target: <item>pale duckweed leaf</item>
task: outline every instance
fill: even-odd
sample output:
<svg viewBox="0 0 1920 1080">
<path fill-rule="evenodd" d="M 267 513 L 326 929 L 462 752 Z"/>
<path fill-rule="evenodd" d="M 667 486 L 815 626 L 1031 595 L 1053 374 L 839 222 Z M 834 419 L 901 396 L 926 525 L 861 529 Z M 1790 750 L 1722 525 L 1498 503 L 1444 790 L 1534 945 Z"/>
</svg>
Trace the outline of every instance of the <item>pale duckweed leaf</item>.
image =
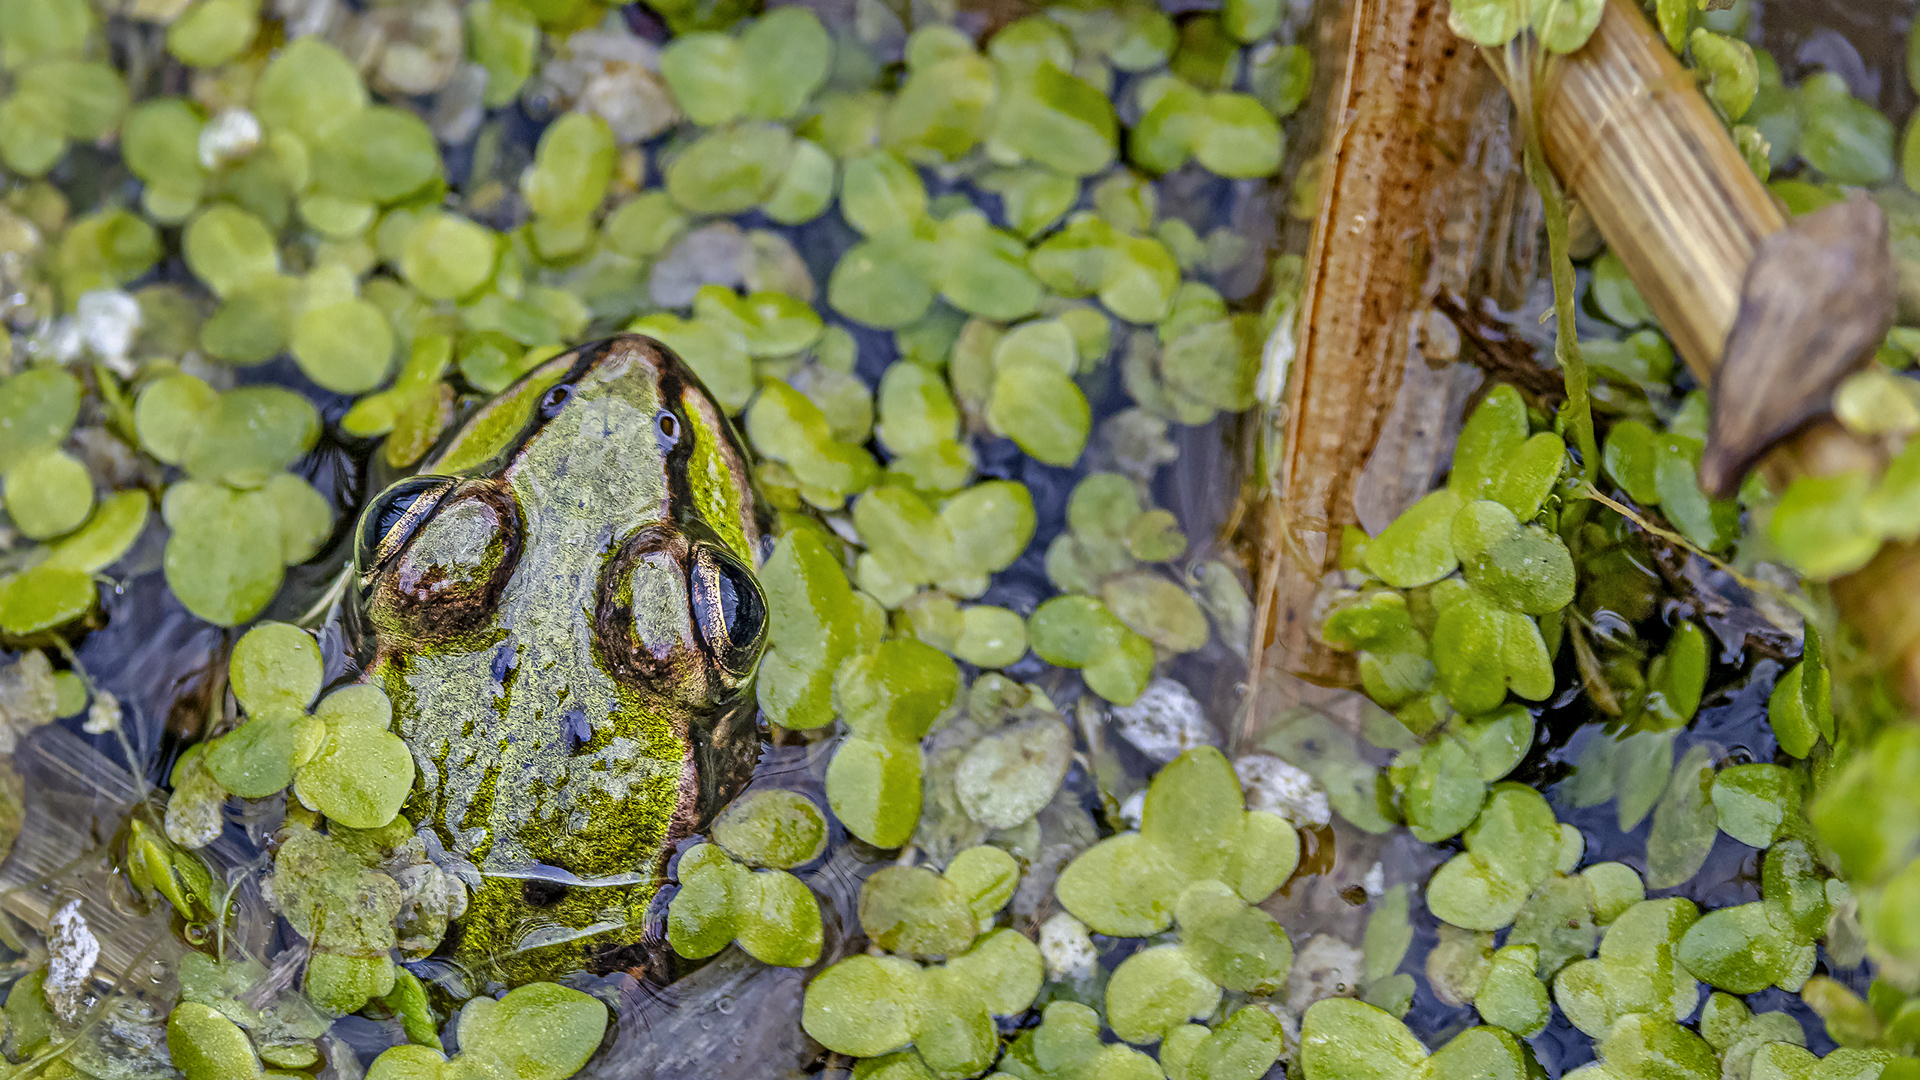
<svg viewBox="0 0 1920 1080">
<path fill-rule="evenodd" d="M 1670 888 L 1691 878 L 1704 862 L 1718 831 L 1718 817 L 1709 795 L 1713 782 L 1715 749 L 1702 743 L 1689 748 L 1677 763 L 1664 795 L 1656 806 L 1647 849 L 1647 886 L 1654 889 Z"/>
<path fill-rule="evenodd" d="M 1437 843 L 1461 832 L 1479 815 L 1488 788 L 1472 750 L 1459 738 L 1445 737 L 1398 757 L 1390 773 L 1401 788 L 1402 811 L 1414 836 L 1426 843 Z"/>
<path fill-rule="evenodd" d="M 1689 46 L 1696 60 L 1709 77 L 1704 91 L 1729 121 L 1739 121 L 1752 105 L 1759 83 L 1759 66 L 1751 46 L 1745 42 L 1696 27 L 1689 36 Z"/>
<path fill-rule="evenodd" d="M 1886 216 L 1871 200 L 1860 195 L 1798 219 L 1760 244 L 1743 284 L 1741 302 L 1714 388 L 1711 431 L 1700 465 L 1701 488 L 1713 497 L 1731 496 L 1746 473 L 1774 443 L 1828 408 L 1835 387 L 1870 356 L 1894 318 L 1896 284 Z M 1821 325 L 1817 334 L 1809 330 L 1809 317 Z"/>
<path fill-rule="evenodd" d="M 1469 0 L 1451 7 L 1448 18 L 1450 28 L 1457 34 L 1481 46 L 1498 47 L 1513 39 L 1526 24 L 1529 5 L 1525 0 Z"/>
<path fill-rule="evenodd" d="M 826 820 L 812 800 L 796 792 L 779 789 L 759 789 L 735 800 L 716 820 L 712 828 L 713 840 L 731 855 L 750 866 L 787 869 L 813 861 L 824 851 L 827 838 Z"/>
<path fill-rule="evenodd" d="M 1543 979 L 1550 979 L 1569 962 L 1589 957 L 1598 943 L 1599 935 L 1595 919 L 1596 900 L 1592 882 L 1583 875 L 1570 875 L 1562 868 L 1578 861 L 1563 859 L 1557 873 L 1551 876 L 1530 897 L 1517 916 L 1506 941 L 1507 946 L 1525 946 L 1536 950 L 1534 974 Z"/>
<path fill-rule="evenodd" d="M 9 468 L 27 456 L 56 447 L 65 439 L 78 415 L 82 391 L 81 383 L 71 374 L 58 368 L 36 367 L 11 376 L 0 382 L 0 471 Z"/>
<path fill-rule="evenodd" d="M 1586 43 L 1597 27 L 1605 7 L 1604 0 L 1532 0 L 1532 25 L 1542 44 L 1551 52 L 1565 54 L 1576 52 Z"/>
<path fill-rule="evenodd" d="M 675 37 L 660 53 L 660 71 L 680 107 L 694 123 L 709 127 L 727 123 L 739 118 L 745 110 L 751 76 L 739 41 L 723 33 L 696 32 Z"/>
<path fill-rule="evenodd" d="M 887 329 L 897 329 L 911 325 L 925 315 L 933 302 L 936 290 L 930 271 L 934 248 L 931 236 L 910 225 L 891 229 L 848 250 L 835 265 L 828 282 L 828 303 L 839 313 L 861 323 Z"/>
<path fill-rule="evenodd" d="M 1169 857 L 1138 834 L 1130 832 L 1105 840 L 1078 856 L 1061 874 L 1056 890 L 1062 904 L 1096 932 L 1125 937 L 1145 936 L 1165 929 L 1171 921 L 1179 887 Z"/>
<path fill-rule="evenodd" d="M 1852 96 L 1841 76 L 1824 70 L 1806 78 L 1797 93 L 1802 121 L 1799 149 L 1804 159 L 1833 183 L 1868 187 L 1883 182 L 1892 174 L 1894 165 L 1894 129 L 1891 121 L 1870 104 Z"/>
<path fill-rule="evenodd" d="M 960 760 L 954 775 L 955 789 L 964 810 L 976 821 L 994 830 L 1012 828 L 1032 819 L 1054 796 L 1072 762 L 1073 734 L 1057 716 L 1042 716 L 1022 721 L 981 738 Z"/>
<path fill-rule="evenodd" d="M 735 325 L 697 318 L 690 321 L 669 313 L 653 313 L 635 320 L 627 326 L 628 331 L 654 337 L 684 359 L 724 408 L 734 413 L 745 406 L 753 393 L 752 367 L 745 337 Z"/>
<path fill-rule="evenodd" d="M 1451 547 L 1468 582 L 1501 604 L 1527 614 L 1544 615 L 1558 610 L 1573 600 L 1575 577 L 1571 556 L 1560 538 L 1535 525 L 1523 526 L 1508 507 L 1491 499 L 1467 503 L 1454 517 L 1450 532 Z"/>
<path fill-rule="evenodd" d="M 1269 1009 L 1250 1004 L 1237 1010 L 1212 1031 L 1198 1025 L 1184 1025 L 1169 1031 L 1159 1050 L 1159 1058 L 1171 1080 L 1256 1080 L 1269 1070 L 1285 1048 L 1286 1038 L 1278 1020 Z"/>
<path fill-rule="evenodd" d="M 817 342 L 824 331 L 824 325 L 811 306 L 799 300 L 775 292 L 758 292 L 744 296 L 719 285 L 706 285 L 696 294 L 693 307 L 695 318 L 736 334 L 744 344 L 747 355 L 756 359 L 787 356 L 805 350 Z"/>
<path fill-rule="evenodd" d="M 1710 793 L 1719 821 L 1720 830 L 1742 843 L 1757 848 L 1766 848 L 1779 838 L 1783 827 L 1799 813 L 1801 794 L 1798 779 L 1784 767 L 1763 763 L 1751 763 L 1727 768 L 1716 774 Z"/>
<path fill-rule="evenodd" d="M 816 142 L 808 139 L 797 139 L 793 147 L 793 156 L 786 171 L 761 208 L 770 219 L 783 225 L 798 225 L 815 219 L 825 212 L 835 193 L 836 167 L 832 156 Z"/>
</svg>

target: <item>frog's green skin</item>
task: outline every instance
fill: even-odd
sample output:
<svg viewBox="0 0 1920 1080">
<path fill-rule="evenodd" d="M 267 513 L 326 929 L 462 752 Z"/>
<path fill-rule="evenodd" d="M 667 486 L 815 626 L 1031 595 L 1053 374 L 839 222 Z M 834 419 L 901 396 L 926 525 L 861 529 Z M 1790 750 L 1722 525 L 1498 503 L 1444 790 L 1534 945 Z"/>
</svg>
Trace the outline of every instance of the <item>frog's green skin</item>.
<svg viewBox="0 0 1920 1080">
<path fill-rule="evenodd" d="M 760 748 L 750 682 L 764 643 L 765 601 L 752 575 L 765 531 L 742 448 L 720 409 L 681 360 L 652 339 L 629 335 L 585 347 L 546 363 L 473 417 L 421 475 L 392 486 L 370 505 L 360 525 L 357 590 L 349 623 L 368 678 L 384 687 L 419 773 L 405 816 L 434 833 L 452 861 L 470 863 L 471 902 L 444 951 L 481 984 L 551 978 L 572 969 L 632 966 L 645 957 L 649 909 L 676 841 L 700 829 L 748 779 Z"/>
</svg>

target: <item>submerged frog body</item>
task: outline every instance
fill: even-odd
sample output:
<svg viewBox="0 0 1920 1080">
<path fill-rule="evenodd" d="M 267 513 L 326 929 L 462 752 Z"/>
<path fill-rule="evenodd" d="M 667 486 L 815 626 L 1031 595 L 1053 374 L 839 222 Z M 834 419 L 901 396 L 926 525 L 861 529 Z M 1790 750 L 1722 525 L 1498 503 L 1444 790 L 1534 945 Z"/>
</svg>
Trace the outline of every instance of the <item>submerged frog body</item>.
<svg viewBox="0 0 1920 1080">
<path fill-rule="evenodd" d="M 651 906 L 676 841 L 701 829 L 747 780 L 760 749 L 751 683 L 764 642 L 767 606 L 752 572 L 765 532 L 741 446 L 720 408 L 681 360 L 652 339 L 624 335 L 548 361 L 473 417 L 423 474 L 394 484 L 370 505 L 360 525 L 352 630 L 369 679 L 383 686 L 393 703 L 395 726 L 416 759 L 419 779 L 403 813 L 432 833 L 473 888 L 471 902 L 443 951 L 478 981 L 517 983 L 585 967 L 603 970 L 645 963 Z"/>
</svg>

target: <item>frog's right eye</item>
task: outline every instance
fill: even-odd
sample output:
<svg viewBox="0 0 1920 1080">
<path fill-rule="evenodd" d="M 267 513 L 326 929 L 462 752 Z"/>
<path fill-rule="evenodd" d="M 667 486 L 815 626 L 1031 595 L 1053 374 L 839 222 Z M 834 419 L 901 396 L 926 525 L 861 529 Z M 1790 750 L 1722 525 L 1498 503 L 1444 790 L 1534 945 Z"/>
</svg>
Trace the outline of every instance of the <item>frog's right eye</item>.
<svg viewBox="0 0 1920 1080">
<path fill-rule="evenodd" d="M 361 573 L 371 572 L 387 563 L 407 545 L 422 524 L 431 516 L 443 497 L 457 483 L 453 478 L 433 476 L 416 476 L 396 482 L 374 499 L 363 516 L 357 538 L 356 559 Z"/>
</svg>

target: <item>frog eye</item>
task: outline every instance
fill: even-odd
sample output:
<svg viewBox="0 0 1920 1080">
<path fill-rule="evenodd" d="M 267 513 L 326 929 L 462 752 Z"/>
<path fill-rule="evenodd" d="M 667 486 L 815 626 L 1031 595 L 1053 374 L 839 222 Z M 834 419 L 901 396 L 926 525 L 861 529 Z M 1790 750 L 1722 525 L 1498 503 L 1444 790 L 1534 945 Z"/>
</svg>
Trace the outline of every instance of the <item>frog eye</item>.
<svg viewBox="0 0 1920 1080">
<path fill-rule="evenodd" d="M 452 478 L 433 476 L 415 476 L 396 482 L 374 499 L 362 518 L 357 539 L 356 557 L 361 573 L 370 572 L 383 565 L 406 546 L 424 521 L 430 517 L 444 495 L 456 483 Z"/>
<path fill-rule="evenodd" d="M 765 636 L 767 617 L 766 599 L 752 573 L 723 548 L 703 544 L 696 548 L 689 575 L 690 603 L 698 629 L 710 655 L 724 668 L 737 675 L 746 675 L 757 661 Z"/>
</svg>

